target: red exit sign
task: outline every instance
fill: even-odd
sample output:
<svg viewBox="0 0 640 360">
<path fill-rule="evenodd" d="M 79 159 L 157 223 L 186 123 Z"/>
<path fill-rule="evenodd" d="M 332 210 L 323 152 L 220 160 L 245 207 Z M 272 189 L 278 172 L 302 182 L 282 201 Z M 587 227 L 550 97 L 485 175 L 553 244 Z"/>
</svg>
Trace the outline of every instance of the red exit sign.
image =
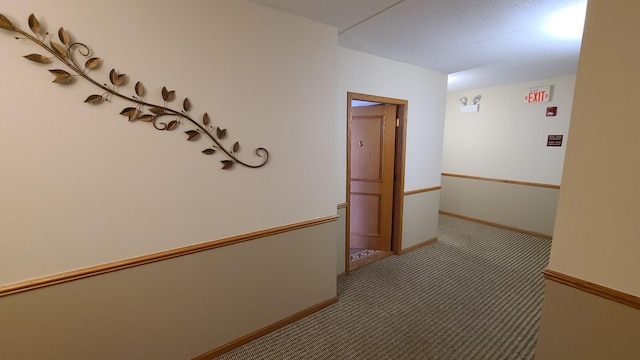
<svg viewBox="0 0 640 360">
<path fill-rule="evenodd" d="M 551 86 L 542 86 L 538 87 L 529 89 L 528 93 L 524 97 L 526 103 L 534 103 L 549 102 L 551 95 Z"/>
</svg>

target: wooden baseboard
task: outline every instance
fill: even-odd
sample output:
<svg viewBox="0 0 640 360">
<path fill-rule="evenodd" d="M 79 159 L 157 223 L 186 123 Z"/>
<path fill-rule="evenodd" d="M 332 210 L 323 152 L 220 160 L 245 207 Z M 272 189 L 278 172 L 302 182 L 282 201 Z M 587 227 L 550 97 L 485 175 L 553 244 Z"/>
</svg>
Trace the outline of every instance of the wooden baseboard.
<svg viewBox="0 0 640 360">
<path fill-rule="evenodd" d="M 630 307 L 640 310 L 640 297 L 629 294 L 581 279 L 564 274 L 550 269 L 547 269 L 543 271 L 545 279 L 549 280 L 569 286 L 582 291 L 587 292 Z"/>
<path fill-rule="evenodd" d="M 420 248 L 434 243 L 438 241 L 438 237 L 433 237 L 435 238 L 429 239 L 420 243 L 407 248 L 401 250 L 399 255 L 403 255 L 410 252 Z"/>
<path fill-rule="evenodd" d="M 345 277 L 346 277 L 346 272 L 342 272 L 338 274 L 337 273 L 337 278 L 339 279 Z"/>
<path fill-rule="evenodd" d="M 528 230 L 518 228 L 493 222 L 487 221 L 480 219 L 443 211 L 439 211 L 440 214 L 454 217 L 470 221 L 492 226 L 502 228 L 508 230 L 516 231 L 522 233 L 552 240 L 552 235 L 545 234 Z"/>
<path fill-rule="evenodd" d="M 274 331 L 310 315 L 331 305 L 336 304 L 338 300 L 337 296 L 327 300 L 313 306 L 274 323 L 226 344 L 194 358 L 192 360 L 209 360 L 221 355 L 245 344 Z"/>
</svg>

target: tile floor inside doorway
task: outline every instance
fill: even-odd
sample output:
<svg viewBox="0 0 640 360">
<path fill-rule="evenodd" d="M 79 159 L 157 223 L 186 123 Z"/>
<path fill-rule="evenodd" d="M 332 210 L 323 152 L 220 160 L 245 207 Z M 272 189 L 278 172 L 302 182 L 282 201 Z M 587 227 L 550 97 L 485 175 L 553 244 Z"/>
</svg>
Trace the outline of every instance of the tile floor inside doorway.
<svg viewBox="0 0 640 360">
<path fill-rule="evenodd" d="M 350 248 L 350 262 L 352 262 L 375 254 L 379 251 L 377 250 L 368 249 Z"/>
<path fill-rule="evenodd" d="M 381 259 L 386 257 L 392 254 L 391 252 L 387 252 L 383 251 L 368 249 L 350 248 L 349 265 L 349 270 L 351 271 L 374 262 Z"/>
</svg>

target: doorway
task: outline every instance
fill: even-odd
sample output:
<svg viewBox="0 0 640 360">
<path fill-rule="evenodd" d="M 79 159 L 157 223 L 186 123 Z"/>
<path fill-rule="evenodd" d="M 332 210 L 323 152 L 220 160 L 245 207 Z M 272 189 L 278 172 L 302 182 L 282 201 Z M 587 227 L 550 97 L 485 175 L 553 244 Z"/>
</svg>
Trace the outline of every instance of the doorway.
<svg viewBox="0 0 640 360">
<path fill-rule="evenodd" d="M 401 250 L 402 211 L 404 187 L 404 160 L 405 154 L 407 101 L 405 100 L 355 93 L 347 93 L 347 169 L 346 264 L 345 268 L 347 272 L 395 253 L 399 254 Z"/>
</svg>

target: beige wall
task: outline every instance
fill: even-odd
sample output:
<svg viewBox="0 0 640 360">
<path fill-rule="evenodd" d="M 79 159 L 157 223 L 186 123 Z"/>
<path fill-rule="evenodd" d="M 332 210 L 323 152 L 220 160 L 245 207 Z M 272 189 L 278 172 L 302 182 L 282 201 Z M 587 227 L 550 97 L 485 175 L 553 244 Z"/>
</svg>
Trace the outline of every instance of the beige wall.
<svg viewBox="0 0 640 360">
<path fill-rule="evenodd" d="M 335 277 L 335 245 L 336 221 L 281 234 L 67 283 L 0 298 L 0 359 L 103 359 L 107 360 L 120 359 L 190 359 L 336 296 Z"/>
<path fill-rule="evenodd" d="M 638 138 L 640 127 L 635 107 L 630 105 L 628 99 L 640 98 L 638 63 L 636 59 L 640 56 L 640 44 L 633 35 L 638 31 L 640 3 L 633 1 L 617 1 L 613 3 L 600 0 L 589 1 L 589 6 L 577 81 L 573 115 L 570 132 L 572 139 L 567 150 L 567 160 L 559 202 L 555 235 L 559 239 L 552 248 L 550 267 L 554 270 L 640 296 L 640 283 L 634 275 L 640 273 L 640 240 L 640 223 L 637 216 L 640 212 L 640 174 Z"/>
<path fill-rule="evenodd" d="M 510 181 L 535 183 L 558 186 L 561 178 L 566 145 L 569 141 L 568 130 L 571 113 L 575 81 L 575 76 L 563 76 L 500 86 L 448 93 L 444 138 L 443 161 L 443 173 L 462 175 Z M 442 182 L 442 192 L 440 210 L 514 228 L 550 236 L 553 232 L 558 190 L 470 179 L 455 178 L 444 176 Z M 524 97 L 529 88 L 552 84 L 551 102 L 531 104 L 525 102 Z M 479 112 L 465 113 L 460 112 L 460 97 L 466 96 L 470 105 L 474 95 L 482 95 Z M 562 147 L 546 147 L 547 135 L 564 135 Z M 550 106 L 558 107 L 557 117 L 547 117 L 545 109 Z"/>
<path fill-rule="evenodd" d="M 241 147 L 239 157 L 251 163 L 261 160 L 252 151 L 262 145 L 272 153 L 268 166 L 256 170 L 239 167 L 230 171 L 220 171 L 222 155 L 205 156 L 199 152 L 210 144 L 204 139 L 189 143 L 183 132 L 193 127 L 185 124 L 173 132 L 158 132 L 145 122 L 129 123 L 119 113 L 128 104 L 117 99 L 94 107 L 82 102 L 87 96 L 99 91 L 82 79 L 69 86 L 55 85 L 47 69 L 64 67 L 57 63 L 44 66 L 25 60 L 22 55 L 42 52 L 28 41 L 17 41 L 4 29 L 0 34 L 3 50 L 0 65 L 4 86 L 0 87 L 1 126 L 0 139 L 0 200 L 0 285 L 195 244 L 335 214 L 335 129 L 322 124 L 335 115 L 336 29 L 243 1 L 156 1 L 151 3 L 123 1 L 51 1 L 28 0 L 4 5 L 1 12 L 28 32 L 27 17 L 34 10 L 55 39 L 58 27 L 64 26 L 77 41 L 86 42 L 103 61 L 103 66 L 90 74 L 105 83 L 112 68 L 129 75 L 130 82 L 120 90 L 132 96 L 134 82 L 142 80 L 147 90 L 145 100 L 161 103 L 160 90 L 164 85 L 176 91 L 178 100 L 168 105 L 180 108 L 183 97 L 189 97 L 193 105 L 192 115 L 199 120 L 206 111 L 215 125 L 228 129 L 227 147 L 239 140 Z"/>
<path fill-rule="evenodd" d="M 337 29 L 240 0 L 131 2 L 127 1 L 24 1 L 6 3 L 0 11 L 16 25 L 28 31 L 27 16 L 34 11 L 53 39 L 61 25 L 78 41 L 85 42 L 104 63 L 90 75 L 105 83 L 112 67 L 130 77 L 122 92 L 132 96 L 134 82 L 142 80 L 147 90 L 145 100 L 161 103 L 160 89 L 164 86 L 176 91 L 178 101 L 168 105 L 179 109 L 186 95 L 194 105 L 190 115 L 199 120 L 206 111 L 215 125 L 229 130 L 225 147 L 240 141 L 239 157 L 251 163 L 259 160 L 252 151 L 262 145 L 272 153 L 268 166 L 256 170 L 238 167 L 230 171 L 220 171 L 222 155 L 205 156 L 199 152 L 209 145 L 204 139 L 190 143 L 183 132 L 193 128 L 183 123 L 175 132 L 158 132 L 146 123 L 130 123 L 118 113 L 129 104 L 117 99 L 94 107 L 82 101 L 99 90 L 80 78 L 67 87 L 51 83 L 50 69 L 64 67 L 57 63 L 44 66 L 26 60 L 21 56 L 43 51 L 0 28 L 0 73 L 4 86 L 0 86 L 0 169 L 0 288 L 7 290 L 31 280 L 240 235 L 336 215 L 335 127 L 326 125 L 336 114 Z M 305 229 L 31 291 L 0 297 L 0 358 L 61 359 L 85 358 L 98 359 L 184 359 L 197 355 L 335 297 L 336 221 Z"/>
<path fill-rule="evenodd" d="M 567 133 L 572 110 L 575 76 L 563 76 L 500 86 L 453 92 L 447 95 L 447 100 L 443 153 L 443 173 L 450 173 L 500 179 L 560 185 L 566 144 L 570 141 Z M 551 102 L 526 104 L 524 97 L 530 88 L 543 85 L 553 85 Z M 466 96 L 470 105 L 475 95 L 482 95 L 478 112 L 461 113 L 459 97 Z M 562 147 L 546 147 L 547 136 L 559 134 L 566 136 Z M 558 112 L 556 117 L 546 117 L 546 108 L 550 106 L 558 106 Z"/>
<path fill-rule="evenodd" d="M 557 189 L 492 181 L 447 176 L 443 176 L 440 203 L 440 210 L 446 212 L 481 220 L 551 237 L 553 233 L 554 222 L 559 190 Z"/>
<path fill-rule="evenodd" d="M 640 333 L 640 310 L 608 300 L 568 286 L 551 281 L 547 281 L 545 286 L 544 301 L 544 313 L 537 342 L 536 360 L 565 360 L 569 359 L 592 360 L 614 359 L 619 360 L 637 360 L 640 353 L 640 343 L 637 338 Z"/>
<path fill-rule="evenodd" d="M 640 211 L 640 167 L 638 163 L 640 124 L 637 120 L 636 108 L 628 101 L 640 98 L 638 59 L 640 55 L 640 44 L 637 40 L 640 17 L 640 3 L 634 0 L 607 1 L 603 0 L 589 0 L 587 17 L 579 66 L 570 132 L 571 138 L 567 151 L 549 268 L 553 270 L 637 297 L 640 293 L 640 283 L 637 276 L 640 271 L 640 242 L 638 238 L 640 227 L 637 216 Z M 615 304 L 606 304 L 607 300 L 577 302 L 559 285 L 553 285 L 546 290 L 537 353 L 537 360 L 566 359 L 566 354 L 578 354 L 575 358 L 637 359 L 640 355 L 638 344 L 638 310 Z"/>
<path fill-rule="evenodd" d="M 440 199 L 440 190 L 432 190 L 434 191 L 423 192 L 404 196 L 403 224 L 402 233 L 402 249 L 404 250 L 421 244 L 437 237 L 438 231 L 438 210 Z"/>
</svg>

